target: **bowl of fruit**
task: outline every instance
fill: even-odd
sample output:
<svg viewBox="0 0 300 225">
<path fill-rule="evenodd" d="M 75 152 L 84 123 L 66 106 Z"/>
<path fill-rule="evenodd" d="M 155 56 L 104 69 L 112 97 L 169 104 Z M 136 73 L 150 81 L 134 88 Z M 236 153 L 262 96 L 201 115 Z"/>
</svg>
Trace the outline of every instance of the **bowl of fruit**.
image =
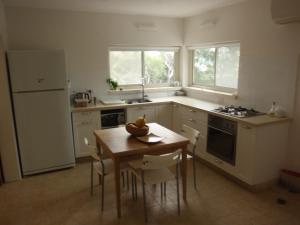
<svg viewBox="0 0 300 225">
<path fill-rule="evenodd" d="M 130 123 L 126 124 L 126 128 L 127 132 L 131 134 L 136 137 L 139 137 L 147 135 L 149 131 L 149 127 L 146 124 L 145 114 L 143 117 L 139 117 L 136 121 L 135 123 Z"/>
</svg>

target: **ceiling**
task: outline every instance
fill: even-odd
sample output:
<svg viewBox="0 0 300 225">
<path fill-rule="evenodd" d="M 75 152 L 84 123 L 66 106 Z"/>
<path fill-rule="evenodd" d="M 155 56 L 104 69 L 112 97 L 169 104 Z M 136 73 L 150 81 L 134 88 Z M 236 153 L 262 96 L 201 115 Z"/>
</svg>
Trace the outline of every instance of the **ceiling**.
<svg viewBox="0 0 300 225">
<path fill-rule="evenodd" d="M 246 0 L 2 0 L 6 6 L 26 7 L 33 8 L 58 9 L 67 10 L 100 12 L 119 13 L 141 15 L 166 16 L 167 17 L 184 17 L 196 15 L 212 9 L 218 8 L 237 3 Z"/>
</svg>

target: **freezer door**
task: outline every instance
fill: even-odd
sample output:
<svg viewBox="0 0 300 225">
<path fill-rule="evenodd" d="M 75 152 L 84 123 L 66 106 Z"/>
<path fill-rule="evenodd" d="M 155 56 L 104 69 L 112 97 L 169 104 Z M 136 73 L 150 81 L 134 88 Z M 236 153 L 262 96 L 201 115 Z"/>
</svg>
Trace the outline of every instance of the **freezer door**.
<svg viewBox="0 0 300 225">
<path fill-rule="evenodd" d="M 41 90 L 62 89 L 66 87 L 66 78 L 65 59 L 64 50 L 54 50 L 52 51 L 10 51 L 7 53 L 11 83 L 13 92 L 34 91 Z"/>
<path fill-rule="evenodd" d="M 25 175 L 51 170 L 68 166 L 69 165 L 74 165 L 75 160 L 73 143 L 71 125 L 71 118 L 68 106 L 68 91 L 62 91 L 37 92 L 29 93 L 17 93 L 13 94 L 14 100 L 15 114 L 17 129 L 17 133 L 23 173 Z"/>
</svg>

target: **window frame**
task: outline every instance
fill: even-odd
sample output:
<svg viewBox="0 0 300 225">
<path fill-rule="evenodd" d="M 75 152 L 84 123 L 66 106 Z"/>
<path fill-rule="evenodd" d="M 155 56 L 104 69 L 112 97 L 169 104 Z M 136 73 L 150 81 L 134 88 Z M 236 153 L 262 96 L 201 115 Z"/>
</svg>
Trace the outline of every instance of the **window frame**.
<svg viewBox="0 0 300 225">
<path fill-rule="evenodd" d="M 141 52 L 141 78 L 143 78 L 145 74 L 144 56 L 144 52 L 147 51 L 173 51 L 174 53 L 174 81 L 179 80 L 180 80 L 179 72 L 180 48 L 181 47 L 126 47 L 112 46 L 108 48 L 108 77 L 111 78 L 110 67 L 110 52 L 113 51 L 136 51 Z M 145 84 L 145 88 L 153 88 L 158 87 L 156 88 L 163 87 L 170 87 L 173 85 L 170 83 L 164 83 L 160 84 Z M 124 89 L 131 89 L 137 86 L 143 85 L 141 84 L 143 83 L 139 83 L 135 84 L 122 84 L 118 86 Z"/>
<path fill-rule="evenodd" d="M 216 85 L 216 82 L 217 56 L 219 48 L 224 47 L 239 47 L 241 52 L 241 46 L 239 42 L 235 42 L 233 43 L 224 43 L 198 46 L 189 48 L 190 52 L 189 57 L 191 71 L 190 74 L 190 86 L 197 88 L 223 92 L 228 93 L 235 93 L 237 92 L 239 87 L 240 67 L 240 55 L 238 60 L 239 66 L 238 71 L 237 84 L 237 88 L 230 88 L 219 86 Z M 195 57 L 194 59 L 195 50 L 201 49 L 205 49 L 206 48 L 215 48 L 214 61 L 214 86 L 207 86 L 199 84 L 194 83 L 194 76 L 195 72 L 194 63 Z"/>
</svg>

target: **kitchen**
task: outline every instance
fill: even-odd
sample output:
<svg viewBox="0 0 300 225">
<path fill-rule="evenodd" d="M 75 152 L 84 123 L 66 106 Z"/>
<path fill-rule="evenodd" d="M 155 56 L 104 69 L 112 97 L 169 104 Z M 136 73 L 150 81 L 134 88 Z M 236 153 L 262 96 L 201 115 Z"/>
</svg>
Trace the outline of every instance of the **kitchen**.
<svg viewBox="0 0 300 225">
<path fill-rule="evenodd" d="M 133 87 L 134 90 L 110 91 L 106 82 L 109 72 L 108 50 L 112 47 L 121 47 L 166 48 L 178 51 L 178 66 L 176 75 L 188 97 L 213 104 L 213 109 L 221 105 L 232 105 L 255 109 L 267 113 L 274 101 L 284 109 L 291 120 L 283 163 L 285 168 L 296 172 L 300 171 L 299 165 L 298 134 L 299 95 L 297 79 L 299 60 L 299 23 L 292 23 L 281 25 L 273 22 L 271 12 L 271 0 L 262 1 L 243 1 L 239 3 L 227 6 L 181 18 L 155 16 L 144 13 L 146 16 L 106 13 L 98 13 L 66 8 L 62 10 L 57 10 L 55 5 L 44 7 L 29 7 L 8 1 L 4 1 L 3 12 L 5 10 L 7 34 L 3 34 L 3 42 L 7 44 L 6 50 L 23 50 L 64 49 L 65 53 L 67 73 L 72 91 L 80 92 L 93 89 L 93 95 L 100 99 L 114 101 L 122 99 L 136 98 L 140 96 L 141 86 Z M 191 50 L 197 47 L 229 42 L 240 43 L 240 62 L 237 97 L 233 95 L 227 95 L 200 90 L 191 86 L 189 59 Z M 170 97 L 168 109 L 163 109 L 166 115 L 162 115 L 163 120 L 157 117 L 157 108 L 150 106 L 148 118 L 150 122 L 155 116 L 156 122 L 160 120 L 170 125 L 175 121 L 167 121 L 171 109 L 174 117 L 173 104 L 178 104 L 182 108 L 182 103 L 171 100 L 178 87 L 146 89 L 145 92 L 151 100 L 160 97 L 162 101 Z M 20 170 L 16 151 L 1 152 L 2 162 L 5 174 L 11 181 L 20 179 Z M 191 110 L 198 109 L 195 105 L 184 100 L 187 113 Z M 100 109 L 95 117 L 95 122 L 100 123 Z M 10 142 L 9 149 L 13 149 L 14 141 L 7 138 Z M 132 121 L 137 116 L 133 116 L 127 121 Z M 275 123 L 280 126 L 287 123 Z M 287 128 L 282 128 L 285 135 Z M 98 111 L 92 110 L 91 115 Z M 127 107 L 133 110 L 134 106 Z M 128 115 L 134 115 L 133 111 Z M 164 106 L 160 103 L 155 105 Z"/>
</svg>

